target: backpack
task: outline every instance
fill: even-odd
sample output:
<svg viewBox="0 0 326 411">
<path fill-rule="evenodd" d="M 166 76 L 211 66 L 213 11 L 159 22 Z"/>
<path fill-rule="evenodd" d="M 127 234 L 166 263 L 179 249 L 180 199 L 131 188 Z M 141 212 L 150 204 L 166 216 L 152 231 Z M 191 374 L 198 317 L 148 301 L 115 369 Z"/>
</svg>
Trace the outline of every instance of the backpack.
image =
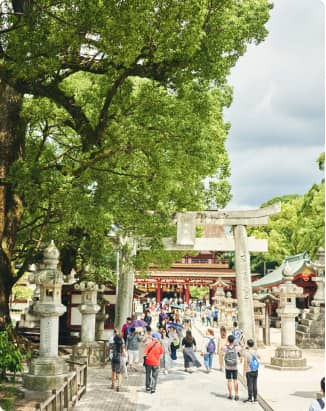
<svg viewBox="0 0 326 411">
<path fill-rule="evenodd" d="M 260 365 L 258 360 L 255 354 L 253 354 L 252 353 L 251 358 L 249 365 L 251 371 L 257 371 L 259 367 L 259 365 Z"/>
<path fill-rule="evenodd" d="M 229 346 L 225 346 L 227 347 L 227 351 L 225 353 L 224 358 L 226 367 L 236 367 L 237 365 L 237 354 L 236 350 L 234 346 L 231 349 Z"/>
<path fill-rule="evenodd" d="M 324 400 L 322 399 L 317 399 L 317 401 L 321 409 L 324 409 L 325 405 Z"/>
<path fill-rule="evenodd" d="M 207 352 L 210 353 L 215 353 L 216 349 L 215 341 L 211 338 L 210 339 L 207 346 Z"/>
</svg>

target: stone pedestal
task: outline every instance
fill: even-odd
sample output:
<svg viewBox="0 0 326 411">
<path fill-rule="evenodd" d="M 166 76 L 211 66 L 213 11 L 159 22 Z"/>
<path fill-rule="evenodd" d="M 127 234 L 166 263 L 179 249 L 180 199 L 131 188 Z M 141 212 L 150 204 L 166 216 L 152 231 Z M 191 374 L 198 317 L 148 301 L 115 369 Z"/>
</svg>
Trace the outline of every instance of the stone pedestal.
<svg viewBox="0 0 326 411">
<path fill-rule="evenodd" d="M 281 346 L 276 349 L 275 356 L 271 358 L 271 364 L 265 366 L 280 370 L 300 370 L 307 369 L 306 363 L 306 359 L 302 358 L 302 352 L 296 345 L 295 317 L 298 315 L 299 311 L 296 307 L 296 297 L 302 294 L 303 290 L 292 283 L 292 276 L 287 267 L 286 267 L 283 273 L 284 283 L 278 288 L 274 288 L 274 292 L 280 296 L 280 307 L 277 311 L 281 318 Z"/>
<path fill-rule="evenodd" d="M 89 366 L 97 366 L 104 362 L 104 354 L 102 354 L 103 349 L 103 345 L 95 341 L 95 333 L 96 315 L 100 309 L 100 307 L 97 303 L 97 294 L 99 289 L 98 285 L 90 281 L 88 282 L 82 282 L 79 284 L 75 284 L 75 289 L 81 291 L 81 304 L 79 307 L 82 317 L 81 332 L 81 342 L 76 345 L 73 349 L 73 355 L 72 357 L 74 361 L 87 362 Z"/>
<path fill-rule="evenodd" d="M 61 303 L 61 289 L 63 282 L 63 274 L 57 268 L 59 257 L 59 252 L 52 241 L 50 246 L 44 252 L 44 263 L 42 269 L 30 275 L 29 280 L 39 285 L 40 289 L 40 299 L 34 306 L 33 311 L 40 319 L 40 348 L 39 357 L 31 361 L 28 373 L 23 375 L 23 382 L 26 398 L 38 400 L 42 401 L 50 395 L 53 389 L 58 389 L 69 374 L 67 365 L 58 355 L 59 317 L 65 312 L 66 308 Z"/>
</svg>

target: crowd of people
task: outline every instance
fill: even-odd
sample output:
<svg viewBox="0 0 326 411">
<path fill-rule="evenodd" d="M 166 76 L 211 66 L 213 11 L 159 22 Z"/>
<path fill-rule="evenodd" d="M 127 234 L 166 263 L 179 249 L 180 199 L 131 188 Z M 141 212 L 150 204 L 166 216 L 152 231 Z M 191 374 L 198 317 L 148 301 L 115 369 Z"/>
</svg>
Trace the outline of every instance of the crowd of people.
<svg viewBox="0 0 326 411">
<path fill-rule="evenodd" d="M 182 311 L 171 306 L 170 308 L 164 306 L 157 310 L 146 309 L 140 321 L 128 316 L 121 330 L 115 329 L 113 337 L 109 345 L 110 359 L 112 366 L 112 389 L 121 390 L 122 374 L 127 374 L 129 370 L 137 372 L 145 367 L 145 388 L 147 392 L 155 393 L 160 370 L 165 374 L 169 373 L 181 350 L 183 358 L 184 372 L 191 373 L 195 369 L 203 366 L 208 374 L 212 371 L 214 355 L 217 357 L 220 371 L 225 371 L 229 399 L 239 400 L 238 389 L 238 364 L 243 363 L 244 374 L 247 380 L 248 392 L 248 397 L 244 402 L 257 402 L 257 383 L 259 363 L 259 357 L 253 340 L 249 339 L 245 341 L 242 331 L 234 321 L 232 332 L 228 334 L 226 328 L 218 325 L 218 312 L 216 308 L 202 307 L 199 313 L 204 326 L 208 327 L 199 348 L 192 331 L 193 322 L 197 312 L 189 308 Z M 140 362 L 140 353 L 143 349 L 143 362 Z M 140 325 L 135 328 L 134 324 Z"/>
</svg>

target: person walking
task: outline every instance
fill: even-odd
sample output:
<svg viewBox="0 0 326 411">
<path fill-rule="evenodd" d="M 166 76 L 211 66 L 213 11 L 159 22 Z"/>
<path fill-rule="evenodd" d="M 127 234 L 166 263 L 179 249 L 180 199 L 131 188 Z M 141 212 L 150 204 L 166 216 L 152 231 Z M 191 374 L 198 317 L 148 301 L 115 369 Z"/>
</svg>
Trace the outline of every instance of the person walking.
<svg viewBox="0 0 326 411">
<path fill-rule="evenodd" d="M 206 326 L 211 326 L 212 324 L 212 311 L 209 306 L 206 309 L 205 313 L 206 317 Z"/>
<path fill-rule="evenodd" d="M 223 371 L 225 367 L 224 364 L 224 348 L 227 343 L 227 335 L 226 328 L 223 326 L 221 326 L 220 329 L 220 337 L 218 340 L 218 350 L 217 348 L 218 353 L 220 369 L 220 371 Z"/>
<path fill-rule="evenodd" d="M 232 334 L 234 337 L 234 345 L 238 345 L 241 344 L 243 337 L 243 330 L 238 327 L 238 323 L 236 322 L 234 322 L 233 325 L 233 329 Z"/>
<path fill-rule="evenodd" d="M 115 387 L 115 382 L 116 376 L 118 380 L 118 384 L 116 389 L 119 393 L 122 383 L 122 378 L 121 367 L 123 359 L 123 356 L 126 356 L 124 340 L 118 333 L 118 329 L 115 329 L 114 332 L 113 342 L 111 346 L 110 350 L 112 350 L 111 357 L 112 372 L 111 383 L 111 388 L 114 389 Z"/>
<path fill-rule="evenodd" d="M 192 372 L 190 367 L 190 363 L 192 363 L 197 368 L 201 367 L 201 363 L 200 362 L 197 358 L 195 354 L 196 346 L 196 341 L 194 337 L 192 335 L 191 330 L 187 330 L 186 332 L 186 336 L 183 338 L 182 342 L 183 350 L 184 362 L 185 372 Z"/>
<path fill-rule="evenodd" d="M 160 335 L 156 332 L 152 332 L 152 341 L 148 343 L 145 347 L 144 354 L 144 360 L 146 375 L 145 386 L 146 384 L 146 392 L 155 393 L 157 384 L 157 380 L 159 372 L 160 360 L 161 356 L 164 352 L 163 348 L 159 340 Z"/>
<path fill-rule="evenodd" d="M 168 335 L 170 343 L 171 355 L 171 359 L 173 360 L 177 360 L 177 350 L 179 349 L 180 345 L 180 339 L 176 330 L 174 327 L 169 327 L 168 330 Z"/>
<path fill-rule="evenodd" d="M 213 328 L 214 326 L 218 327 L 218 309 L 219 308 L 215 307 L 213 309 L 212 315 L 213 313 Z"/>
<path fill-rule="evenodd" d="M 132 321 L 132 319 L 131 317 L 127 317 L 125 322 L 122 327 L 121 332 L 123 336 L 123 337 L 125 344 L 127 340 L 127 337 L 130 333 L 130 325 Z"/>
<path fill-rule="evenodd" d="M 241 350 L 240 346 L 234 344 L 234 335 L 229 335 L 227 339 L 228 343 L 224 348 L 224 354 L 225 368 L 227 384 L 228 392 L 228 399 L 233 399 L 232 394 L 232 379 L 235 393 L 234 398 L 236 401 L 239 400 L 238 391 L 238 383 L 237 379 L 238 369 L 238 354 Z"/>
<path fill-rule="evenodd" d="M 243 375 L 246 376 L 248 392 L 248 398 L 243 402 L 257 402 L 257 383 L 259 363 L 258 359 L 260 358 L 254 346 L 254 340 L 250 339 L 247 342 L 247 347 L 244 352 L 244 362 Z"/>
<path fill-rule="evenodd" d="M 213 363 L 213 358 L 214 356 L 217 352 L 217 344 L 213 329 L 208 328 L 205 335 L 203 343 L 203 348 L 201 354 L 203 356 L 205 368 L 208 373 L 211 372 Z"/>
<path fill-rule="evenodd" d="M 322 394 L 322 398 L 317 399 L 312 402 L 309 408 L 309 411 L 317 411 L 324 410 L 325 408 L 325 377 L 323 377 L 320 382 Z"/>
<path fill-rule="evenodd" d="M 171 367 L 171 348 L 170 341 L 167 335 L 167 333 L 165 329 L 161 329 L 161 342 L 164 352 L 163 356 L 161 357 L 161 361 L 160 365 L 163 370 L 164 374 L 168 374 L 168 371 Z"/>
<path fill-rule="evenodd" d="M 130 333 L 127 337 L 127 343 L 128 363 L 129 369 L 132 370 L 136 371 L 137 370 L 137 366 L 139 362 L 139 344 L 142 340 L 141 336 L 137 333 L 135 328 L 131 326 Z M 134 367 L 132 366 L 135 365 Z"/>
</svg>

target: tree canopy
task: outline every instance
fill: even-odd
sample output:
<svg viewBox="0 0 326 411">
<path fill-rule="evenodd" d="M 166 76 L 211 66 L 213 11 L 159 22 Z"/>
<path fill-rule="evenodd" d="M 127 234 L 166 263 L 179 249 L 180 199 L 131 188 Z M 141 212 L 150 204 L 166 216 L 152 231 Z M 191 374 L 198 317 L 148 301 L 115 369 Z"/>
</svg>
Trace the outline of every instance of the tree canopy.
<svg viewBox="0 0 326 411">
<path fill-rule="evenodd" d="M 0 238 L 0 268 L 4 277 L 0 287 L 0 301 L 35 257 L 35 252 L 50 238 L 56 239 L 64 258 L 63 264 L 66 271 L 81 258 L 103 267 L 107 264 L 108 243 L 106 237 L 111 224 L 117 224 L 126 232 L 153 237 L 153 243 L 160 237 L 171 233 L 170 220 L 174 211 L 199 209 L 211 204 L 222 207 L 230 200 L 229 164 L 224 145 L 229 126 L 223 120 L 223 109 L 231 103 L 231 90 L 227 83 L 227 77 L 231 68 L 245 51 L 248 43 L 262 41 L 267 33 L 265 26 L 271 6 L 267 0 L 186 0 L 148 0 L 144 2 L 92 0 L 63 0 L 59 3 L 52 0 L 2 1 L 0 8 L 0 160 Z M 17 261 L 24 261 L 19 271 L 14 268 Z M 210 185 L 203 184 L 206 177 L 212 177 Z"/>
</svg>

